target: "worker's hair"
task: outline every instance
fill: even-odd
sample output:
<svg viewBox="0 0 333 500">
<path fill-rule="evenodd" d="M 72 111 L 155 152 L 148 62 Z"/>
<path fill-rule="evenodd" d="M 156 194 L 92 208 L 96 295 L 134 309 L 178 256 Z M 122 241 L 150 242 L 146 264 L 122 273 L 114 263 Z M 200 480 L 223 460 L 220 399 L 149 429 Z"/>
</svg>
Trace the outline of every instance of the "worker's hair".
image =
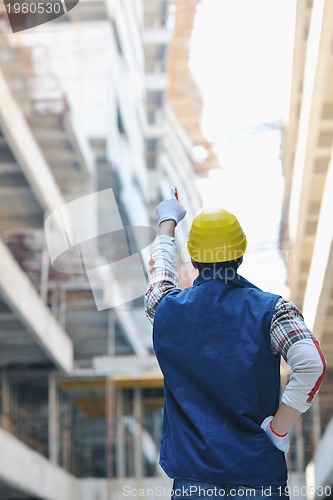
<svg viewBox="0 0 333 500">
<path fill-rule="evenodd" d="M 234 270 L 235 273 L 243 260 L 243 259 L 242 255 L 240 258 L 233 260 L 224 262 L 208 263 L 203 263 L 197 262 L 197 268 L 199 272 L 199 274 L 203 274 L 205 271 L 205 269 L 210 269 L 215 272 L 217 272 L 222 271 L 226 269 L 230 269 Z"/>
</svg>

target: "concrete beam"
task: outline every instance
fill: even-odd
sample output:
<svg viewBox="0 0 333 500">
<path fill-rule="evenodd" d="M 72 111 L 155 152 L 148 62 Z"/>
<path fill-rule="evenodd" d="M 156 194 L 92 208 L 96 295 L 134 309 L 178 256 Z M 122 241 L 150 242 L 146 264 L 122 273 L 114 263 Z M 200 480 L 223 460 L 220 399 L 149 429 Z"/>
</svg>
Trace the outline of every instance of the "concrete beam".
<svg viewBox="0 0 333 500">
<path fill-rule="evenodd" d="M 73 366 L 73 347 L 72 342 L 48 308 L 42 301 L 36 290 L 24 272 L 22 271 L 5 244 L 0 239 L 0 260 L 1 264 L 0 283 L 0 289 L 7 304 L 17 315 L 30 333 L 43 350 L 56 365 L 67 372 L 71 370 Z"/>
<path fill-rule="evenodd" d="M 31 131 L 31 129 L 20 109 L 7 83 L 3 73 L 0 67 L 0 125 L 4 136 L 30 185 L 35 196 L 41 207 L 48 213 L 52 212 L 64 204 L 64 200 L 47 163 Z"/>
<path fill-rule="evenodd" d="M 30 496 L 52 500 L 77 500 L 77 480 L 63 469 L 50 463 L 47 459 L 21 442 L 14 436 L 0 428 L 0 449 L 7 451 L 0 456 L 0 478 L 2 482 L 13 487 Z"/>
</svg>

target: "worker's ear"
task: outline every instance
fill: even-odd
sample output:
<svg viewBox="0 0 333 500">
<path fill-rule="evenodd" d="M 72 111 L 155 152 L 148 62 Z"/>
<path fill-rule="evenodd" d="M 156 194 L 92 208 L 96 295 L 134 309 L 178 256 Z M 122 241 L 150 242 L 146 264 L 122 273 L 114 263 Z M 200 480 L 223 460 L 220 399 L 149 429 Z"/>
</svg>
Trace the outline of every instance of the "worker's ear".
<svg viewBox="0 0 333 500">
<path fill-rule="evenodd" d="M 191 260 L 192 265 L 196 270 L 198 267 L 198 266 L 197 262 L 192 259 Z"/>
</svg>

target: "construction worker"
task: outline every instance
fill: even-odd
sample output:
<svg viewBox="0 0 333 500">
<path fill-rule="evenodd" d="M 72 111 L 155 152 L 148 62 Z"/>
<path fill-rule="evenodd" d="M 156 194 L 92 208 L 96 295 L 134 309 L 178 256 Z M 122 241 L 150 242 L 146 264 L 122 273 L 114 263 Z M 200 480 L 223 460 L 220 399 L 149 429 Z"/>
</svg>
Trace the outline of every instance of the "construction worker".
<svg viewBox="0 0 333 500">
<path fill-rule="evenodd" d="M 248 496 L 259 498 L 270 496 L 288 497 L 286 455 L 289 448 L 289 430 L 302 413 L 310 407 L 324 377 L 326 362 L 318 342 L 305 324 L 301 313 L 294 304 L 276 295 L 264 292 L 239 275 L 237 271 L 247 247 L 247 239 L 236 217 L 223 209 L 203 210 L 193 221 L 188 238 L 187 247 L 193 265 L 199 273 L 192 286 L 181 291 L 177 274 L 177 252 L 174 235 L 176 226 L 187 214 L 174 196 L 158 205 L 156 210 L 159 224 L 157 237 L 152 246 L 150 279 L 145 296 L 145 311 L 153 326 L 153 345 L 161 369 L 164 375 L 164 405 L 160 460 L 160 464 L 168 476 L 174 479 L 172 499 L 190 498 L 203 499 L 230 496 L 237 498 Z M 291 368 L 291 377 L 280 399 L 280 355 L 284 358 Z"/>
</svg>

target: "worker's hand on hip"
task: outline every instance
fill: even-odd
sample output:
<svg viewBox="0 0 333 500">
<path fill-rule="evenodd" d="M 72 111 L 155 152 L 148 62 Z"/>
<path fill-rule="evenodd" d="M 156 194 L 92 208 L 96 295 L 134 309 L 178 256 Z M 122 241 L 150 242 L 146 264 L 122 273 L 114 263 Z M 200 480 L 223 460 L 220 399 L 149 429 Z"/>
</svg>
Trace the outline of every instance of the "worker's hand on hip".
<svg viewBox="0 0 333 500">
<path fill-rule="evenodd" d="M 273 420 L 273 416 L 269 416 L 264 419 L 260 427 L 264 430 L 271 441 L 276 447 L 277 448 L 285 453 L 287 453 L 289 450 L 290 445 L 289 440 L 289 435 L 287 432 L 286 434 L 282 436 L 276 433 L 272 427 L 271 422 Z"/>
<path fill-rule="evenodd" d="M 158 224 L 166 220 L 171 220 L 175 221 L 176 225 L 184 218 L 186 214 L 186 210 L 183 208 L 175 197 L 174 195 L 170 198 L 165 200 L 158 205 L 156 209 L 156 214 L 158 218 Z"/>
</svg>

